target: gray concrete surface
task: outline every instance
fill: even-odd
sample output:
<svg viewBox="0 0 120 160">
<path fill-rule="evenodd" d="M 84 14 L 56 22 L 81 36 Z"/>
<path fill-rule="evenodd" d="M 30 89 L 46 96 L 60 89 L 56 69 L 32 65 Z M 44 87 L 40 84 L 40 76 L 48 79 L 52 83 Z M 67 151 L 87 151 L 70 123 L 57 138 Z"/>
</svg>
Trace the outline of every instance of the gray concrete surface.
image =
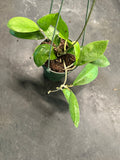
<svg viewBox="0 0 120 160">
<path fill-rule="evenodd" d="M 63 97 L 62 93 L 47 95 L 47 91 L 50 89 L 54 89 L 60 83 L 53 83 L 43 78 L 43 69 L 36 67 L 32 59 L 32 53 L 39 41 L 25 40 L 18 39 L 10 35 L 6 26 L 8 20 L 14 16 L 25 16 L 36 21 L 40 17 L 48 13 L 49 12 L 50 0 L 0 0 L 0 160 L 120 160 L 120 89 L 120 63 L 120 0 L 99 0 L 96 4 L 91 18 L 87 28 L 85 43 L 92 41 L 106 39 L 110 40 L 108 48 L 105 54 L 111 62 L 110 67 L 99 69 L 99 75 L 95 81 L 83 87 L 76 87 L 72 90 L 76 93 L 80 107 L 81 115 L 80 124 L 78 130 L 74 127 L 69 114 L 68 105 Z M 70 39 L 75 40 L 83 25 L 86 6 L 87 1 L 79 0 L 65 0 L 61 15 L 68 25 L 70 30 Z M 69 82 L 71 82 L 80 71 L 80 67 L 69 75 Z M 59 1 L 55 0 L 53 12 L 57 12 L 59 7 Z"/>
</svg>

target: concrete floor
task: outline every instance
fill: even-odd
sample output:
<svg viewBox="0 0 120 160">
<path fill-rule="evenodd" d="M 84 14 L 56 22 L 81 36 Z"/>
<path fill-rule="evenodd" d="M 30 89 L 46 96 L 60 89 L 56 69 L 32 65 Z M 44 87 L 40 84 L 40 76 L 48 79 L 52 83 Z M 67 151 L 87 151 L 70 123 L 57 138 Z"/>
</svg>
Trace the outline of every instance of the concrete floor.
<svg viewBox="0 0 120 160">
<path fill-rule="evenodd" d="M 25 16 L 36 21 L 40 17 L 48 13 L 49 12 L 50 0 L 0 0 L 0 160 L 120 160 L 120 79 L 120 0 L 101 0 L 97 2 L 87 28 L 85 44 L 91 41 L 106 39 L 110 40 L 108 48 L 105 54 L 111 62 L 110 67 L 99 69 L 99 76 L 92 83 L 82 87 L 75 87 L 73 90 L 76 94 L 80 106 L 81 116 L 80 124 L 78 129 L 75 128 L 71 120 L 68 109 L 68 105 L 61 93 L 47 95 L 47 91 L 54 88 L 60 83 L 54 83 L 46 80 L 43 76 L 43 69 L 36 67 L 32 59 L 32 54 L 35 48 L 41 41 L 24 40 L 18 39 L 10 35 L 6 26 L 9 19 L 14 16 Z M 68 25 L 70 32 L 70 38 L 75 41 L 84 23 L 85 10 L 87 1 L 69 0 L 65 0 L 62 10 L 62 16 Z M 79 68 L 69 75 L 69 82 L 71 82 L 81 69 Z M 54 4 L 53 12 L 57 12 L 59 7 L 59 1 L 56 0 Z"/>
</svg>

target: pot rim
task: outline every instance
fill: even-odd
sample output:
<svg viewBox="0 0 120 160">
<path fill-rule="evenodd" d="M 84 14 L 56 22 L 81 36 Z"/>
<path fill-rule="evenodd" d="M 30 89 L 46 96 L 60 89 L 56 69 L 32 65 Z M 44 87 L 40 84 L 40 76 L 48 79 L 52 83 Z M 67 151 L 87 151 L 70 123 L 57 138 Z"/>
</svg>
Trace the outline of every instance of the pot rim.
<svg viewBox="0 0 120 160">
<path fill-rule="evenodd" d="M 50 69 L 52 68 L 48 68 L 51 70 L 49 71 L 55 74 L 64 75 L 65 75 L 65 72 L 57 72 Z M 70 73 L 77 68 L 77 66 L 72 70 L 67 72 Z M 44 64 L 43 67 L 44 69 L 48 69 Z"/>
</svg>

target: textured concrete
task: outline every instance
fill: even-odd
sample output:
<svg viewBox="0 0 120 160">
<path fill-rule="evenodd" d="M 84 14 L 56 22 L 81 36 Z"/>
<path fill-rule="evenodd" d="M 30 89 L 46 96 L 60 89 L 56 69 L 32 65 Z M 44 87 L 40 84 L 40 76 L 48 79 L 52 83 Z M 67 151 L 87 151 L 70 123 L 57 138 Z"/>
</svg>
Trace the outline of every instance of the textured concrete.
<svg viewBox="0 0 120 160">
<path fill-rule="evenodd" d="M 8 33 L 7 22 L 12 16 L 25 16 L 34 20 L 48 13 L 49 11 L 50 0 L 0 0 L 0 160 L 120 160 L 120 80 L 120 4 L 120 0 L 99 0 L 96 4 L 91 18 L 87 28 L 86 38 L 85 43 L 96 40 L 109 39 L 110 41 L 108 48 L 105 54 L 111 62 L 110 67 L 99 69 L 99 75 L 95 81 L 83 87 L 76 87 L 72 90 L 76 93 L 80 107 L 81 121 L 78 129 L 75 129 L 71 120 L 68 109 L 68 105 L 63 97 L 62 93 L 47 95 L 47 91 L 50 89 L 54 89 L 60 83 L 52 83 L 44 79 L 43 74 L 43 69 L 36 67 L 32 59 L 32 53 L 39 41 L 23 40 L 13 37 Z M 70 30 L 70 38 L 75 41 L 84 23 L 85 10 L 87 1 L 79 0 L 65 0 L 61 15 L 68 25 Z M 80 67 L 69 75 L 69 82 L 71 82 L 80 71 Z M 54 6 L 54 12 L 58 11 L 60 1 L 56 0 Z"/>
</svg>

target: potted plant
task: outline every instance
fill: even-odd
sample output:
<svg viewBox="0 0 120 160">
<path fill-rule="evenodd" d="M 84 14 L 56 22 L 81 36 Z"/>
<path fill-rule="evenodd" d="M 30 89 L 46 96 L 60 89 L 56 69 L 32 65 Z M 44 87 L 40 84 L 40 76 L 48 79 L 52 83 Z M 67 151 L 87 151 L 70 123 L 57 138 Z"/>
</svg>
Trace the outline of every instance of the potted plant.
<svg viewBox="0 0 120 160">
<path fill-rule="evenodd" d="M 33 39 L 37 40 L 44 39 L 42 43 L 36 47 L 33 56 L 34 61 L 37 67 L 43 66 L 44 70 L 44 73 L 47 78 L 51 80 L 58 81 L 65 76 L 64 83 L 59 86 L 61 87 L 56 87 L 56 90 L 48 91 L 48 95 L 52 92 L 62 91 L 66 99 L 69 104 L 69 109 L 71 117 L 75 127 L 78 127 L 80 118 L 79 107 L 76 96 L 72 91 L 71 88 L 75 86 L 84 85 L 89 83 L 93 81 L 97 77 L 98 73 L 98 67 L 105 67 L 110 64 L 108 60 L 105 56 L 104 53 L 108 44 L 108 40 L 106 40 L 91 42 L 84 46 L 79 44 L 78 40 L 80 39 L 83 34 L 85 34 L 85 30 L 95 3 L 95 0 L 93 0 L 91 8 L 89 14 L 88 13 L 89 0 L 88 0 L 85 24 L 79 36 L 76 41 L 71 41 L 69 38 L 69 32 L 68 28 L 66 24 L 61 17 L 60 14 L 63 3 L 63 0 L 61 0 L 61 5 L 58 13 L 51 13 L 53 1 L 51 3 L 50 13 L 37 20 L 37 23 L 25 17 L 14 17 L 9 20 L 7 25 L 10 30 L 10 33 L 14 36 L 20 38 L 29 39 Z M 73 83 L 69 85 L 65 83 L 67 83 L 67 77 L 68 73 L 75 69 L 76 67 L 80 67 L 82 65 L 86 65 L 83 69 L 75 79 Z M 84 35 L 83 40 L 84 42 Z"/>
</svg>

